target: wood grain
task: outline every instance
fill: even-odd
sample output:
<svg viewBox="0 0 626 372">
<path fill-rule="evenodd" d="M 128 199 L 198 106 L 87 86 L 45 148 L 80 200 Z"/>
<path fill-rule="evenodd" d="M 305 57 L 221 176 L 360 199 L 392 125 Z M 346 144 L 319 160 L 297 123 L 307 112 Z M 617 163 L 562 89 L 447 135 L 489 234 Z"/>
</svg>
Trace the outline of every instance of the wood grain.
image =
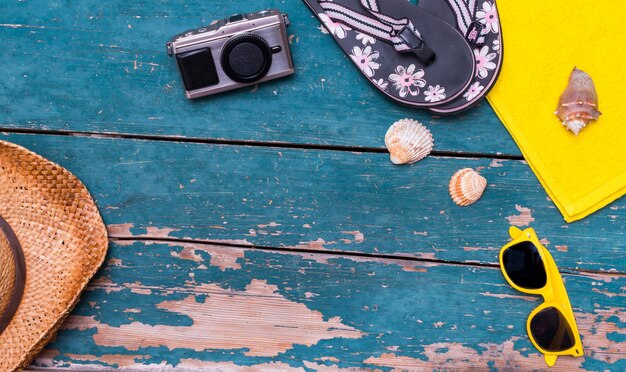
<svg viewBox="0 0 626 372">
<path fill-rule="evenodd" d="M 293 77 L 197 101 L 186 101 L 173 61 L 165 54 L 164 44 L 172 35 L 233 13 L 252 10 L 250 4 L 231 0 L 199 1 L 55 1 L 31 0 L 0 3 L 0 57 L 4 62 L 0 86 L 0 138 L 23 145 L 73 171 L 93 193 L 112 237 L 108 259 L 57 337 L 30 367 L 35 370 L 160 370 L 315 371 L 360 370 L 545 370 L 543 359 L 526 338 L 525 319 L 540 300 L 509 288 L 496 266 L 498 250 L 507 240 L 507 226 L 534 226 L 562 270 L 585 347 L 585 358 L 559 358 L 556 370 L 626 370 L 626 200 L 622 199 L 579 223 L 566 225 L 526 164 L 513 159 L 521 154 L 487 103 L 459 117 L 441 118 L 391 103 L 367 84 L 301 1 L 256 1 L 255 8 L 277 7 L 290 14 L 292 48 L 297 71 Z M 406 168 L 393 166 L 382 151 L 384 134 L 391 122 L 404 117 L 419 119 L 432 130 L 438 155 Z M 490 182 L 482 200 L 467 209 L 455 206 L 447 194 L 448 180 L 456 170 L 466 167 L 478 169 Z"/>
<path fill-rule="evenodd" d="M 33 0 L 0 6 L 0 36 L 3 41 L 0 58 L 6 61 L 0 83 L 0 127 L 27 129 L 142 134 L 195 138 L 383 148 L 384 134 L 393 121 L 409 116 L 426 123 L 436 138 L 436 150 L 495 153 L 519 155 L 519 150 L 487 104 L 466 114 L 452 118 L 435 118 L 421 110 L 402 107 L 384 97 L 369 85 L 330 37 L 321 32 L 319 24 L 302 1 L 258 1 L 252 6 L 236 1 L 186 1 L 184 5 L 177 1 L 107 1 L 106 5 L 96 1 L 56 1 Z M 193 102 L 185 99 L 174 62 L 165 53 L 165 42 L 175 34 L 237 12 L 266 9 L 274 6 L 288 13 L 292 22 L 290 30 L 297 74 L 293 77 Z"/>
<path fill-rule="evenodd" d="M 487 159 L 429 158 L 408 168 L 393 166 L 385 154 L 213 145 L 55 136 L 10 135 L 3 138 L 26 146 L 66 167 L 82 180 L 94 195 L 113 238 L 145 237 L 201 240 L 219 243 L 312 250 L 326 250 L 383 255 L 398 255 L 421 259 L 496 264 L 499 248 L 507 242 L 508 225 L 534 226 L 561 268 L 626 273 L 625 200 L 619 201 L 579 223 L 566 224 L 525 163 L 520 161 L 494 161 Z M 457 207 L 448 196 L 448 182 L 454 171 L 466 167 L 478 169 L 488 180 L 489 185 L 482 199 L 468 208 Z"/>
<path fill-rule="evenodd" d="M 498 269 L 411 262 L 403 260 L 350 258 L 317 253 L 278 252 L 206 245 L 200 260 L 180 257 L 187 247 L 170 242 L 148 241 L 137 242 L 125 241 L 111 244 L 108 262 L 91 285 L 56 339 L 33 365 L 38 368 L 67 368 L 77 370 L 94 367 L 213 369 L 287 370 L 356 368 L 481 370 L 490 369 L 545 369 L 543 359 L 528 341 L 525 329 L 526 318 L 532 309 L 540 304 L 539 299 L 516 292 L 506 284 Z M 626 365 L 626 308 L 623 300 L 626 278 L 599 279 L 578 275 L 564 275 L 585 347 L 585 358 L 560 358 L 555 370 L 622 370 Z M 213 263 L 213 255 L 238 256 L 237 267 L 224 268 Z"/>
</svg>

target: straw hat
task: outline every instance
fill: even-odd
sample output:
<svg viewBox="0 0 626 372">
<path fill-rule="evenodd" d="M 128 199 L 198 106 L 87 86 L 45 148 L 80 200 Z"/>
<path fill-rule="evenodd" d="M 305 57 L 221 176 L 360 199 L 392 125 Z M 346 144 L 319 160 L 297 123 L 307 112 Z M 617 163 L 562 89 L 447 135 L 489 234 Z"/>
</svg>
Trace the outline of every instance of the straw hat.
<svg viewBox="0 0 626 372">
<path fill-rule="evenodd" d="M 85 187 L 78 179 L 65 169 L 19 146 L 0 140 L 0 371 L 19 370 L 27 366 L 52 338 L 77 301 L 80 294 L 104 260 L 108 244 L 106 229 L 93 200 Z"/>
</svg>

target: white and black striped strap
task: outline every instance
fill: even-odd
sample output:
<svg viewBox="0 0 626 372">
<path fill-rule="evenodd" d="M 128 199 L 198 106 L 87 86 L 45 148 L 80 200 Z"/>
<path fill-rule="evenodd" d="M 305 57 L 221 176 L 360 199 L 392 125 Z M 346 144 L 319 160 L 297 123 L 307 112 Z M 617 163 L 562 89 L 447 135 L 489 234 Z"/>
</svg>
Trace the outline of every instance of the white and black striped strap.
<svg viewBox="0 0 626 372">
<path fill-rule="evenodd" d="M 484 27 L 477 19 L 476 14 L 478 10 L 479 0 L 446 0 L 455 14 L 458 28 L 466 37 L 468 41 L 472 46 L 484 43 L 484 37 L 483 33 Z"/>
<path fill-rule="evenodd" d="M 434 59 L 434 53 L 428 46 L 419 32 L 408 18 L 397 19 L 381 13 L 378 0 L 360 0 L 361 4 L 368 14 L 367 15 L 334 2 L 324 0 L 319 2 L 320 5 L 331 20 L 344 24 L 360 32 L 389 43 L 393 45 L 398 52 L 404 53 L 413 52 L 422 62 L 427 63 Z"/>
</svg>

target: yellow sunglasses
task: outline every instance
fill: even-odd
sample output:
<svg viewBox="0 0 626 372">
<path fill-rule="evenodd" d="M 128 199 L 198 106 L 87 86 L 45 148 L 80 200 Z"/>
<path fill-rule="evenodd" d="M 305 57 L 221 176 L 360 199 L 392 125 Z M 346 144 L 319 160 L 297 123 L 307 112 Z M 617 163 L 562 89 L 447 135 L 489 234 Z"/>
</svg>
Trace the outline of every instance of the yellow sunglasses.
<svg viewBox="0 0 626 372">
<path fill-rule="evenodd" d="M 513 240 L 501 249 L 499 259 L 502 273 L 511 286 L 521 292 L 536 295 L 541 295 L 545 301 L 531 313 L 527 322 L 527 332 L 532 343 L 544 355 L 546 364 L 551 367 L 555 364 L 558 357 L 564 355 L 571 355 L 577 357 L 584 355 L 582 344 L 570 302 L 562 279 L 554 260 L 549 252 L 539 241 L 534 229 L 530 228 L 523 230 L 510 226 L 509 234 Z"/>
</svg>

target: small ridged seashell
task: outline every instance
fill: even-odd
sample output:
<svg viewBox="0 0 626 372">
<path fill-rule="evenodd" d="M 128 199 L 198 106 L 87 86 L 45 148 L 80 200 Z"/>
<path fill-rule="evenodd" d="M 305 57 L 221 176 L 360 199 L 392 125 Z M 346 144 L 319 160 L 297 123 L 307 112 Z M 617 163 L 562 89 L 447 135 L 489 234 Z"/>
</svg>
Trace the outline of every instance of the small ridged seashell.
<svg viewBox="0 0 626 372">
<path fill-rule="evenodd" d="M 474 203 L 480 199 L 487 185 L 487 180 L 471 168 L 466 168 L 460 170 L 453 175 L 450 181 L 449 188 L 450 195 L 455 203 L 460 206 L 468 206 Z"/>
<path fill-rule="evenodd" d="M 586 73 L 576 68 L 575 67 L 570 76 L 568 85 L 566 89 L 560 97 L 556 113 L 564 126 L 576 135 L 588 124 L 598 119 L 601 114 L 598 110 L 598 96 L 592 78 Z"/>
<path fill-rule="evenodd" d="M 416 162 L 429 155 L 433 148 L 434 142 L 432 135 L 428 129 L 416 120 L 408 119 L 403 119 L 394 123 L 388 130 L 385 137 L 385 144 L 390 154 L 390 158 L 391 162 L 398 165 L 403 164 L 411 164 Z"/>
</svg>

